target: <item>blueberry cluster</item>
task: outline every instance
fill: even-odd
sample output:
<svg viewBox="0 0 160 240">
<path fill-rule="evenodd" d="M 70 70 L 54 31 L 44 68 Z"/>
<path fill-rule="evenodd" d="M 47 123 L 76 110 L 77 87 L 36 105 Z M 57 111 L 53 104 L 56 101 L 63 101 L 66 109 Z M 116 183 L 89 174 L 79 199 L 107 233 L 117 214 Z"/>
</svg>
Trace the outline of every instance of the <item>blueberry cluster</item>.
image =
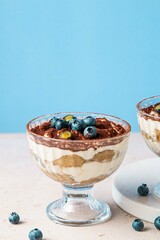
<svg viewBox="0 0 160 240">
<path fill-rule="evenodd" d="M 41 231 L 37 228 L 36 228 L 32 230 L 31 230 L 28 235 L 29 239 L 30 240 L 41 240 L 43 239 L 43 235 Z M 10 223 L 14 224 L 18 224 L 20 222 L 20 218 L 18 214 L 16 212 L 12 212 L 9 217 L 9 219 L 8 217 Z"/>
<path fill-rule="evenodd" d="M 35 228 L 31 230 L 28 235 L 29 239 L 30 240 L 43 240 L 43 233 L 37 228 Z M 144 224 L 142 220 L 140 219 L 135 219 L 132 223 L 132 225 L 133 229 L 140 232 L 141 231 L 144 229 Z M 20 222 L 20 218 L 18 214 L 16 212 L 12 212 L 9 217 L 9 219 L 10 223 L 14 224 L 18 224 Z M 160 216 L 158 216 L 154 221 L 154 225 L 159 231 L 160 229 Z"/>
<path fill-rule="evenodd" d="M 70 129 L 71 130 L 76 130 L 82 132 L 85 138 L 91 139 L 96 137 L 97 135 L 97 130 L 95 126 L 96 124 L 96 119 L 91 116 L 87 116 L 87 117 L 83 119 L 79 119 L 72 115 L 66 115 L 63 119 L 55 117 L 54 116 L 51 120 L 51 127 L 56 128 L 54 129 L 60 130 L 64 128 L 67 128 L 67 134 L 63 135 L 61 138 L 67 139 L 71 137 L 71 134 L 68 133 Z"/>
<path fill-rule="evenodd" d="M 149 189 L 147 185 L 148 184 L 144 184 L 144 183 L 140 185 L 137 189 L 138 194 L 143 197 L 148 195 L 149 193 Z M 136 219 L 132 222 L 132 226 L 134 230 L 138 231 L 142 231 L 144 227 L 144 224 L 142 220 L 140 219 Z M 158 216 L 154 221 L 154 225 L 159 231 L 160 229 L 160 216 Z"/>
</svg>

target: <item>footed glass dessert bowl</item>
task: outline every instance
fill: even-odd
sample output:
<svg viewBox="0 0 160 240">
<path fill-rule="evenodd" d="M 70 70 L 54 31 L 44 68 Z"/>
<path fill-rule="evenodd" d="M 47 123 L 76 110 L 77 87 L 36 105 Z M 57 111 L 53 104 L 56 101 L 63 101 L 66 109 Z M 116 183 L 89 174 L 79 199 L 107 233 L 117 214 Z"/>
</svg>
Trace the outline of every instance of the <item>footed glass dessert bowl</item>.
<svg viewBox="0 0 160 240">
<path fill-rule="evenodd" d="M 145 141 L 148 146 L 156 155 L 160 157 L 160 96 L 155 96 L 148 98 L 141 101 L 137 104 L 138 116 L 139 127 L 142 135 Z M 154 191 L 154 193 L 156 197 L 160 198 L 160 183 L 159 183 L 155 186 Z"/>
<path fill-rule="evenodd" d="M 93 197 L 92 192 L 93 185 L 98 182 L 103 180 L 111 175 L 120 165 L 124 157 L 127 148 L 129 135 L 131 130 L 130 125 L 125 121 L 119 118 L 103 114 L 93 113 L 69 113 L 65 112 L 42 116 L 32 120 L 26 125 L 29 144 L 33 156 L 41 170 L 48 176 L 63 185 L 63 194 L 62 198 L 51 203 L 47 208 L 47 216 L 56 223 L 73 226 L 82 226 L 96 224 L 105 221 L 111 217 L 110 207 L 105 202 L 97 200 Z"/>
</svg>

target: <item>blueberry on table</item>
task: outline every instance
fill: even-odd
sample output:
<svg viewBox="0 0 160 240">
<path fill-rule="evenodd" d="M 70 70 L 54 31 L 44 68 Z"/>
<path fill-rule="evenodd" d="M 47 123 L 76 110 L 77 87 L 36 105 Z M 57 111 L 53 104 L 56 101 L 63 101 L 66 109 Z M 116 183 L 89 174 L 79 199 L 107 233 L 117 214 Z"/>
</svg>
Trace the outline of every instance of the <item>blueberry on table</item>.
<svg viewBox="0 0 160 240">
<path fill-rule="evenodd" d="M 147 196 L 149 192 L 149 188 L 148 188 L 147 184 L 143 184 L 139 186 L 137 190 L 138 194 L 141 196 Z"/>
<path fill-rule="evenodd" d="M 133 229 L 137 231 L 141 231 L 144 227 L 144 224 L 141 219 L 135 219 L 132 224 Z"/>
<path fill-rule="evenodd" d="M 91 139 L 96 137 L 97 135 L 97 129 L 93 126 L 89 126 L 85 128 L 83 134 L 85 138 Z"/>
<path fill-rule="evenodd" d="M 43 239 L 43 235 L 41 231 L 37 228 L 34 229 L 30 231 L 28 236 L 30 240 L 42 240 Z"/>
<path fill-rule="evenodd" d="M 86 127 L 89 126 L 95 126 L 96 125 L 96 121 L 95 118 L 91 117 L 93 116 L 89 116 L 84 119 L 83 120 L 86 125 Z"/>
<path fill-rule="evenodd" d="M 84 124 L 83 120 L 78 119 L 74 119 L 71 124 L 71 129 L 74 130 L 80 131 L 83 130 Z"/>
<path fill-rule="evenodd" d="M 12 212 L 9 217 L 9 222 L 13 224 L 18 224 L 20 220 L 20 219 L 19 215 L 15 212 Z"/>
<path fill-rule="evenodd" d="M 160 229 L 160 216 L 158 216 L 154 221 L 154 225 L 159 231 Z"/>
</svg>

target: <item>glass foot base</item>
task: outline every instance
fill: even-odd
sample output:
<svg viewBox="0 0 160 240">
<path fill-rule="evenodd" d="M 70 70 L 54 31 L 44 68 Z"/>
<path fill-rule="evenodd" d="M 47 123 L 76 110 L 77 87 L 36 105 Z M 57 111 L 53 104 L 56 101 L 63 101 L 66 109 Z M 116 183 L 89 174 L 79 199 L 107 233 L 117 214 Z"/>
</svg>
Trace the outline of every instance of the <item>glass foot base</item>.
<svg viewBox="0 0 160 240">
<path fill-rule="evenodd" d="M 62 199 L 55 201 L 48 206 L 47 209 L 47 214 L 50 219 L 55 222 L 63 225 L 76 226 L 83 226 L 92 225 L 96 224 L 101 223 L 107 220 L 111 217 L 111 213 L 110 208 L 107 204 L 101 201 L 99 201 L 93 198 L 90 192 L 91 187 L 87 188 L 74 189 L 68 188 L 65 187 L 64 196 Z"/>
<path fill-rule="evenodd" d="M 154 193 L 155 197 L 159 199 L 160 201 L 160 183 L 158 183 L 154 188 Z"/>
</svg>

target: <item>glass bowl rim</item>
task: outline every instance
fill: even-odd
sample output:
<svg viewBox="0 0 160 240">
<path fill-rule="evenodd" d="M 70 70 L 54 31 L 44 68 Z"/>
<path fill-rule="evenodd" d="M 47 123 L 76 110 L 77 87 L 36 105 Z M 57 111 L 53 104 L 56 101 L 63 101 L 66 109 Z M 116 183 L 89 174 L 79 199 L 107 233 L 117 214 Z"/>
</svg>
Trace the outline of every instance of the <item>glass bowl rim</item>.
<svg viewBox="0 0 160 240">
<path fill-rule="evenodd" d="M 73 114 L 91 114 L 100 115 L 113 118 L 119 120 L 124 123 L 126 124 L 127 128 L 126 127 L 126 132 L 118 136 L 113 137 L 109 138 L 95 139 L 85 139 L 85 143 L 98 142 L 96 141 L 101 142 L 113 140 L 116 140 L 120 138 L 125 137 L 131 132 L 131 125 L 125 120 L 124 120 L 121 118 L 114 116 L 106 114 L 99 113 L 93 112 L 57 112 L 55 113 L 42 115 L 32 119 L 26 124 L 26 128 L 27 132 L 34 136 L 39 138 L 40 139 L 44 139 L 45 141 L 49 140 L 50 141 L 64 142 L 81 143 L 83 142 L 84 144 L 84 140 L 74 140 L 66 139 L 68 140 L 62 139 L 57 139 L 48 137 L 48 138 L 45 137 L 32 132 L 29 128 L 30 123 L 34 121 L 39 119 L 40 118 L 47 117 L 55 115 L 66 114 L 66 115 Z"/>
<path fill-rule="evenodd" d="M 136 107 L 138 111 L 138 113 L 140 113 L 145 116 L 148 117 L 152 117 L 153 118 L 154 117 L 156 119 L 160 119 L 160 117 L 158 116 L 154 116 L 150 114 L 143 112 L 141 108 L 140 109 L 140 105 L 144 102 L 148 100 L 153 99 L 159 98 L 160 100 L 160 95 L 155 95 L 157 96 L 152 96 L 144 99 L 137 103 L 136 106 Z"/>
</svg>

